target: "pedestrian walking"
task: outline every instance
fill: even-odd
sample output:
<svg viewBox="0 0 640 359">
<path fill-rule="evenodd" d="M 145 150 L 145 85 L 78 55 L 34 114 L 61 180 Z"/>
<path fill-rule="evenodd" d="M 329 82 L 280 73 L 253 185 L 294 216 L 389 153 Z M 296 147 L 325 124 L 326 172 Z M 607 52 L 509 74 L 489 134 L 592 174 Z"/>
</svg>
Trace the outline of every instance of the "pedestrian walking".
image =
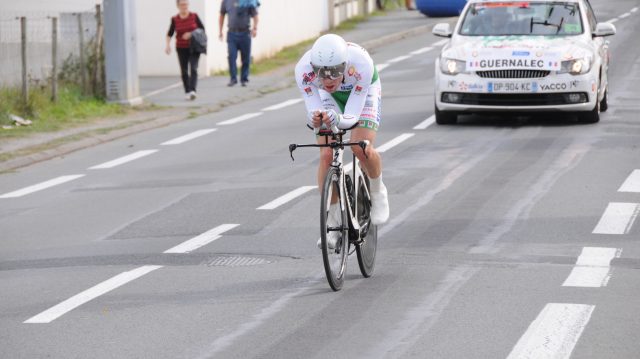
<svg viewBox="0 0 640 359">
<path fill-rule="evenodd" d="M 200 19 L 196 13 L 189 11 L 189 0 L 177 0 L 178 14 L 172 17 L 170 26 L 166 40 L 166 51 L 168 56 L 171 52 L 171 38 L 176 34 L 176 52 L 178 56 L 185 95 L 188 100 L 195 100 L 197 95 L 198 68 L 200 52 L 192 51 L 190 47 L 190 41 L 192 37 L 192 32 L 201 28 L 204 32 L 204 27 Z"/>
<path fill-rule="evenodd" d="M 261 4 L 256 0 L 222 0 L 221 5 L 219 21 L 219 37 L 220 41 L 224 41 L 223 30 L 224 20 L 226 15 L 228 15 L 228 30 L 227 34 L 228 56 L 230 79 L 228 86 L 234 86 L 238 83 L 237 78 L 237 53 L 240 52 L 242 65 L 240 79 L 242 86 L 246 86 L 249 81 L 249 76 L 251 56 L 251 41 L 257 34 L 259 20 L 257 8 Z M 251 19 L 253 19 L 253 27 L 251 27 Z"/>
</svg>

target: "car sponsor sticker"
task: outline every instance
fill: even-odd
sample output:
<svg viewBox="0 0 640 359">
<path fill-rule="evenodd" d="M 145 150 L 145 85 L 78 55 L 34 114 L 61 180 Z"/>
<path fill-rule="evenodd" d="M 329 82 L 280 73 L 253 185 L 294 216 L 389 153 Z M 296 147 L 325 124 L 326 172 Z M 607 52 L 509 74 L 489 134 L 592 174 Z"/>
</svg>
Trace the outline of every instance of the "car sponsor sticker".
<svg viewBox="0 0 640 359">
<path fill-rule="evenodd" d="M 544 70 L 557 71 L 561 69 L 561 63 L 560 56 L 553 52 L 548 51 L 544 52 L 538 51 L 534 52 L 524 49 L 492 49 L 488 52 L 486 48 L 482 51 L 473 53 L 471 58 L 467 59 L 467 69 L 473 71 L 501 70 L 504 69 L 530 70 Z"/>
</svg>

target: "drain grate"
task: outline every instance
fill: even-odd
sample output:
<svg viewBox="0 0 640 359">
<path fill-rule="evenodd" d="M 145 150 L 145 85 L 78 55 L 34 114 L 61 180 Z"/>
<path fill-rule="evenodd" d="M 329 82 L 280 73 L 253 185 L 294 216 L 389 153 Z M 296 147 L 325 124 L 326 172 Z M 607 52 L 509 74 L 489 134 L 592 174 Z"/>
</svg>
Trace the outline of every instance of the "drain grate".
<svg viewBox="0 0 640 359">
<path fill-rule="evenodd" d="M 257 265 L 268 264 L 272 262 L 262 258 L 250 257 L 230 256 L 232 257 L 217 257 L 211 260 L 206 264 L 209 266 L 252 266 Z"/>
</svg>

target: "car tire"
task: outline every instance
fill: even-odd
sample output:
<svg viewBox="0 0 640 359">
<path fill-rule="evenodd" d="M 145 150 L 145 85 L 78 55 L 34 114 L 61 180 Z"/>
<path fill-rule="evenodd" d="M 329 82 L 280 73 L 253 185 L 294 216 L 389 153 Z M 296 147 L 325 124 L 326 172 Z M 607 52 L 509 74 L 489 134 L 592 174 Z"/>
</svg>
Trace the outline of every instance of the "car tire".
<svg viewBox="0 0 640 359">
<path fill-rule="evenodd" d="M 595 106 L 593 110 L 584 112 L 579 112 L 578 114 L 578 118 L 579 122 L 589 124 L 591 124 L 599 122 L 600 118 L 600 103 L 598 102 Z"/>
<path fill-rule="evenodd" d="M 600 112 L 606 112 L 608 108 L 608 89 L 605 89 L 605 92 L 603 98 L 600 102 Z"/>
<path fill-rule="evenodd" d="M 451 125 L 456 124 L 457 120 L 457 114 L 449 112 L 445 112 L 441 111 L 436 107 L 438 106 L 434 106 L 435 108 L 435 120 L 438 125 Z"/>
</svg>

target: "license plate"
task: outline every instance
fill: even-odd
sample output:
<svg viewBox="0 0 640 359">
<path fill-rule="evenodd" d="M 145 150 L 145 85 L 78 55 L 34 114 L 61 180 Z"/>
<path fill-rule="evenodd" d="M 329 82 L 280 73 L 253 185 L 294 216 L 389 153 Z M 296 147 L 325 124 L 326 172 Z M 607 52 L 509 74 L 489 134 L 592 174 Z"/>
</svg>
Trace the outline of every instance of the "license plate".
<svg viewBox="0 0 640 359">
<path fill-rule="evenodd" d="M 488 84 L 487 89 L 488 92 L 499 93 L 530 93 L 537 92 L 537 83 L 531 82 L 493 82 Z"/>
</svg>

